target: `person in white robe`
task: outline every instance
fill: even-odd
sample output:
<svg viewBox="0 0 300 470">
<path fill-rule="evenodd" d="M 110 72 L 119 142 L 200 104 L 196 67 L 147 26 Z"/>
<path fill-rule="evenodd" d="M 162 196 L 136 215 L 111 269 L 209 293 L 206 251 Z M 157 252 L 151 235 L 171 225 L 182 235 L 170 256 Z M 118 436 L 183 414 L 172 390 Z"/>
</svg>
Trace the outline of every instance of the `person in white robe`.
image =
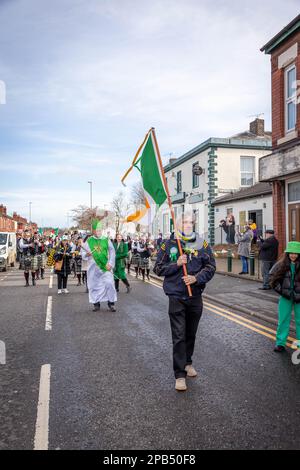
<svg viewBox="0 0 300 470">
<path fill-rule="evenodd" d="M 107 302 L 110 311 L 115 312 L 116 310 L 114 303 L 117 301 L 117 294 L 115 289 L 114 276 L 113 272 L 115 265 L 115 251 L 113 245 L 108 238 L 108 256 L 107 263 L 104 270 L 100 269 L 91 250 L 89 242 L 90 238 L 94 237 L 95 241 L 106 238 L 107 237 L 102 237 L 102 232 L 101 223 L 93 221 L 93 234 L 82 246 L 82 260 L 87 262 L 87 281 L 89 293 L 89 302 L 94 305 L 93 311 L 97 311 L 100 310 L 100 302 Z"/>
</svg>

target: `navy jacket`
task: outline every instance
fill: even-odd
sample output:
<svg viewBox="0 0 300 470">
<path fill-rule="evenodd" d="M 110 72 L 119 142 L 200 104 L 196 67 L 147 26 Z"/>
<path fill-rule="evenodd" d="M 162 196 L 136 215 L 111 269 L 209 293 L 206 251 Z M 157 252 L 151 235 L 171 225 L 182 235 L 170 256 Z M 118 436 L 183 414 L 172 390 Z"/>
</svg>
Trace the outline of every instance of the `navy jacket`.
<svg viewBox="0 0 300 470">
<path fill-rule="evenodd" d="M 182 266 L 178 267 L 176 258 L 180 257 L 177 242 L 173 233 L 170 239 L 163 243 L 158 254 L 156 263 L 154 267 L 154 272 L 159 276 L 164 276 L 164 281 L 163 286 L 165 294 L 169 296 L 173 296 L 184 300 L 189 298 L 187 287 L 181 277 L 184 275 Z M 181 241 L 182 249 L 194 250 L 194 253 L 188 256 L 187 270 L 188 274 L 193 275 L 197 278 L 197 282 L 191 285 L 193 296 L 200 296 L 205 288 L 206 283 L 211 280 L 215 273 L 216 265 L 212 251 L 207 242 L 196 235 L 196 240 L 193 242 L 187 242 Z"/>
<path fill-rule="evenodd" d="M 278 256 L 278 249 L 279 243 L 275 236 L 272 236 L 264 240 L 260 237 L 260 242 L 261 244 L 259 254 L 259 259 L 263 261 L 275 262 L 277 260 Z"/>
</svg>

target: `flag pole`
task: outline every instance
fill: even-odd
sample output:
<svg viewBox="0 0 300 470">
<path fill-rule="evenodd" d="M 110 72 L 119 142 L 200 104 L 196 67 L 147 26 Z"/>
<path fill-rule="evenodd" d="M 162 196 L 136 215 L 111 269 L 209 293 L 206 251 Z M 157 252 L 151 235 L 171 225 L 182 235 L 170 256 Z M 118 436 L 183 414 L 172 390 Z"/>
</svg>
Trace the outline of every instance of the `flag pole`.
<svg viewBox="0 0 300 470">
<path fill-rule="evenodd" d="M 121 180 L 121 184 L 122 183 L 124 187 L 125 186 L 124 181 L 127 177 L 128 175 L 132 170 L 135 164 L 142 149 L 152 129 L 152 127 L 147 133 L 142 143 L 138 149 L 136 153 L 134 158 L 130 167 L 122 178 Z"/>
<path fill-rule="evenodd" d="M 151 130 L 153 137 L 157 155 L 165 188 L 167 194 L 167 198 L 169 207 L 171 214 L 171 220 L 172 218 L 175 234 L 177 234 L 177 229 L 175 215 L 171 199 L 167 182 L 164 171 L 161 157 L 157 141 L 155 132 L 155 128 L 152 127 Z M 181 257 L 183 254 L 181 243 L 178 237 L 176 236 L 177 243 L 180 255 Z M 188 292 L 190 297 L 192 297 L 192 293 L 191 286 L 187 285 Z M 185 276 L 187 276 L 187 268 L 185 264 L 183 264 L 183 271 Z"/>
</svg>

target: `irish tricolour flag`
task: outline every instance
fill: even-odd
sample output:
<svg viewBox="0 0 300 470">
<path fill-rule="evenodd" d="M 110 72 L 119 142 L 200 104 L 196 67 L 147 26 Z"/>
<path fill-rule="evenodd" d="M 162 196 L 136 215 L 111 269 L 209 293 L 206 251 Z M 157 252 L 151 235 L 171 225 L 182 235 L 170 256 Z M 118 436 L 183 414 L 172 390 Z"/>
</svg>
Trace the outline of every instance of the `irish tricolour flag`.
<svg viewBox="0 0 300 470">
<path fill-rule="evenodd" d="M 163 173 L 163 169 L 154 131 L 154 129 L 150 129 L 145 138 L 142 144 L 139 148 L 136 154 L 131 166 L 122 179 L 122 183 L 133 168 L 134 167 L 138 169 L 141 175 L 142 184 L 145 196 L 145 205 L 140 209 L 126 218 L 126 222 L 141 222 L 149 210 L 160 207 L 167 200 L 167 194 L 165 184 L 165 179 Z M 151 210 L 152 220 L 155 210 Z"/>
</svg>

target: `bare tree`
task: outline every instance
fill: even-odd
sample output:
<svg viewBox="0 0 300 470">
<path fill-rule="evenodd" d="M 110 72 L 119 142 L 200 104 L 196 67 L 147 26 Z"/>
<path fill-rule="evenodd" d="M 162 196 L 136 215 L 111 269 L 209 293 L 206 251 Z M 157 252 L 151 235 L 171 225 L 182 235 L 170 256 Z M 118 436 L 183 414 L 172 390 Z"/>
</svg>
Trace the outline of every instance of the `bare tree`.
<svg viewBox="0 0 300 470">
<path fill-rule="evenodd" d="M 90 229 L 92 219 L 96 217 L 97 211 L 97 207 L 93 208 L 92 209 L 84 205 L 79 205 L 79 206 L 71 211 L 73 213 L 72 218 L 72 220 L 77 224 L 78 228 L 83 229 L 81 230 L 86 230 Z"/>
<path fill-rule="evenodd" d="M 135 210 L 138 210 L 141 206 L 145 204 L 145 196 L 142 184 L 141 185 L 141 182 L 134 184 L 131 189 L 131 196 L 130 201 L 135 208 Z"/>
<path fill-rule="evenodd" d="M 124 192 L 121 191 L 113 198 L 112 203 L 112 209 L 114 213 L 115 217 L 115 228 L 117 234 L 122 228 L 123 222 L 123 221 L 128 213 L 129 207 L 130 207 L 126 200 Z"/>
<path fill-rule="evenodd" d="M 77 225 L 77 227 L 83 230 L 87 230 L 91 228 L 92 219 L 97 218 L 95 219 L 102 220 L 109 217 L 109 211 L 105 210 L 101 210 L 99 207 L 89 208 L 83 205 L 79 205 L 78 207 L 72 210 L 73 214 L 72 219 Z"/>
</svg>

